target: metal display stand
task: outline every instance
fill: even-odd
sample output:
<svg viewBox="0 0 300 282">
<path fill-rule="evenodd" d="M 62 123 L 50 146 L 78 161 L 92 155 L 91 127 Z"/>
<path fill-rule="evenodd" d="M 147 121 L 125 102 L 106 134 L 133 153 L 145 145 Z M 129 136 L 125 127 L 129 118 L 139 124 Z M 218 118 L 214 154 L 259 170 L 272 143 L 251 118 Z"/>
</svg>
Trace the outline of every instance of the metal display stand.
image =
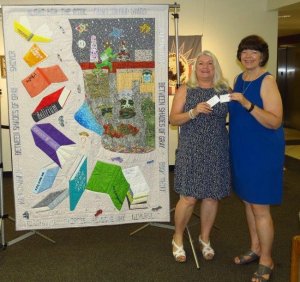
<svg viewBox="0 0 300 282">
<path fill-rule="evenodd" d="M 144 229 L 149 226 L 151 226 L 168 229 L 173 230 L 175 230 L 175 227 L 171 225 L 159 223 L 147 223 L 134 231 L 130 233 L 130 237 L 131 236 Z M 186 226 L 186 231 L 191 247 L 196 265 L 197 269 L 199 269 L 200 268 L 198 259 L 193 242 L 193 240 L 189 230 L 188 226 Z M 176 209 L 174 208 L 169 211 L 172 212 Z"/>
<path fill-rule="evenodd" d="M 180 84 L 180 77 L 179 56 L 179 52 L 178 31 L 178 25 L 179 15 L 177 11 L 180 7 L 180 5 L 175 2 L 174 5 L 170 5 L 169 8 L 173 9 L 175 11 L 172 14 L 174 18 L 175 30 L 175 35 L 176 55 L 176 70 L 177 78 L 176 89 L 179 88 Z M 134 231 L 129 235 L 131 236 L 144 229 L 149 226 L 151 226 L 168 229 L 174 230 L 175 228 L 174 226 L 166 224 L 158 223 L 147 223 Z M 199 269 L 200 268 L 198 259 L 193 242 L 193 240 L 189 230 L 188 226 L 186 226 L 186 230 L 193 254 L 197 269 Z M 174 211 L 176 209 L 174 208 L 170 210 L 170 213 Z"/>
<path fill-rule="evenodd" d="M 5 231 L 4 220 L 7 219 L 11 220 L 11 221 L 15 222 L 15 219 L 9 216 L 8 214 L 4 214 L 4 207 L 3 186 L 3 172 L 2 151 L 2 135 L 1 114 L 1 88 L 0 91 L 0 123 L 1 127 L 0 132 L 0 219 L 1 239 L 1 243 L 0 248 L 4 250 L 8 246 L 12 245 L 33 235 L 37 235 L 53 243 L 55 243 L 55 241 L 39 232 L 34 230 L 32 230 L 10 241 L 6 242 L 5 239 Z"/>
</svg>

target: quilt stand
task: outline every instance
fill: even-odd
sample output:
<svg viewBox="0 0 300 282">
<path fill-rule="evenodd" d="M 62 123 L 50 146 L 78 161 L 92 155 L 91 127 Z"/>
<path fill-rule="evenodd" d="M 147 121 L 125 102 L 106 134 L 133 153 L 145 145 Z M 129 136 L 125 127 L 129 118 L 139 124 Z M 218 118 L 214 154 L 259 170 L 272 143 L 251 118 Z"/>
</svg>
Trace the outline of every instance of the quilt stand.
<svg viewBox="0 0 300 282">
<path fill-rule="evenodd" d="M 179 55 L 178 30 L 178 26 L 179 14 L 177 13 L 177 9 L 181 6 L 175 2 L 174 5 L 170 5 L 171 11 L 174 18 L 175 37 L 176 53 L 176 69 L 177 69 L 176 73 L 177 77 L 177 82 L 176 87 L 177 89 L 180 85 L 180 80 Z M 175 228 L 174 226 L 166 224 L 158 223 L 147 223 L 131 233 L 129 235 L 133 235 L 149 226 L 152 226 L 174 230 Z M 190 233 L 188 226 L 187 226 L 185 232 L 186 230 L 191 247 L 195 261 L 197 269 L 199 269 L 199 263 L 197 255 L 194 247 L 193 240 Z M 170 210 L 170 213 L 174 211 L 176 209 L 174 208 Z"/>
</svg>

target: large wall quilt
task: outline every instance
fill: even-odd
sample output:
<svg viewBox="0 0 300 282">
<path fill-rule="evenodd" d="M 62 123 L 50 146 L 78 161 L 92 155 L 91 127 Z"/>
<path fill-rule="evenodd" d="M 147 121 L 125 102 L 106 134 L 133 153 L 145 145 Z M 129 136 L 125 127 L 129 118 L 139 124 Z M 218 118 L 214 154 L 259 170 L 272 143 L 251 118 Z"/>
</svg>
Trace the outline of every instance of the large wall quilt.
<svg viewBox="0 0 300 282">
<path fill-rule="evenodd" d="M 3 19 L 11 137 L 16 223 L 16 230 L 63 228 L 160 221 L 169 221 L 168 136 L 168 35 L 169 5 L 84 5 L 58 6 L 3 6 Z"/>
</svg>

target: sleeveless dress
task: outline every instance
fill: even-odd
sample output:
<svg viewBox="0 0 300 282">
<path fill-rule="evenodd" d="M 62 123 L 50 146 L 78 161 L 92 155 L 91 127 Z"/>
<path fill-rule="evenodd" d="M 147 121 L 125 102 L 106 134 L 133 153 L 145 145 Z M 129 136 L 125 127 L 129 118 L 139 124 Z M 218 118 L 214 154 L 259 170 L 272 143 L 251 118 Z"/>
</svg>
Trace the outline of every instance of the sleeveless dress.
<svg viewBox="0 0 300 282">
<path fill-rule="evenodd" d="M 228 132 L 226 128 L 226 118 L 228 111 L 227 103 L 217 103 L 210 114 L 200 114 L 196 118 L 185 123 L 180 128 L 178 147 L 176 151 L 174 190 L 181 195 L 193 197 L 197 199 L 213 198 L 218 200 L 229 195 L 230 191 L 230 170 L 229 155 Z M 218 93 L 212 88 L 208 89 L 198 88 L 188 88 L 185 107 L 184 111 L 188 111 L 193 108 L 200 102 L 206 101 Z M 218 95 L 227 93 L 225 91 L 221 91 Z"/>
<path fill-rule="evenodd" d="M 262 125 L 236 101 L 231 101 L 229 104 L 230 121 L 229 126 L 230 150 L 231 165 L 232 171 L 233 189 L 239 197 L 247 202 L 255 204 L 280 204 L 282 200 L 284 154 L 285 144 L 283 127 L 276 129 L 268 129 Z M 261 85 L 264 78 L 271 73 L 266 72 L 252 82 L 244 81 L 241 73 L 238 77 L 233 91 L 243 93 L 248 100 L 259 107 L 263 109 L 263 102 L 260 96 Z"/>
</svg>

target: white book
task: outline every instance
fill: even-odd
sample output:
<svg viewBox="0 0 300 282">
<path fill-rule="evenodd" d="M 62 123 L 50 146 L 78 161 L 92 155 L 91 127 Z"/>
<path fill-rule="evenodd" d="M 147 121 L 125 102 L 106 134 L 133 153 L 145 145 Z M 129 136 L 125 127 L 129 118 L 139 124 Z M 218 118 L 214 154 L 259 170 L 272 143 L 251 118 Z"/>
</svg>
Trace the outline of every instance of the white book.
<svg viewBox="0 0 300 282">
<path fill-rule="evenodd" d="M 126 179 L 130 186 L 129 190 L 133 198 L 145 197 L 150 194 L 148 193 L 150 192 L 150 188 L 142 172 L 138 166 L 134 166 L 134 167 L 127 168 L 123 168 L 122 171 Z"/>
<path fill-rule="evenodd" d="M 149 208 L 149 207 L 147 203 L 139 203 L 137 204 L 130 204 L 129 207 L 130 210 L 141 209 L 145 209 Z"/>
</svg>

